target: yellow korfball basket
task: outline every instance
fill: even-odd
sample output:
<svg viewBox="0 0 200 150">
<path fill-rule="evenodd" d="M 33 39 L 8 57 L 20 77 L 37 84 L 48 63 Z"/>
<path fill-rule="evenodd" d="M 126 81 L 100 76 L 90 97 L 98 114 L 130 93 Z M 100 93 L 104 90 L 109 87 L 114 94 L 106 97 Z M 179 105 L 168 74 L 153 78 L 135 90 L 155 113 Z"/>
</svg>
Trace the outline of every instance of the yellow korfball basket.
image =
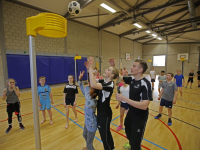
<svg viewBox="0 0 200 150">
<path fill-rule="evenodd" d="M 185 58 L 180 58 L 181 61 L 185 61 Z"/>
<path fill-rule="evenodd" d="M 30 17 L 26 19 L 27 34 L 28 36 L 30 35 L 36 37 L 37 35 L 37 33 L 43 36 L 49 37 L 58 38 L 66 37 L 67 35 L 67 22 L 66 18 L 63 17 L 57 14 L 51 13 L 41 13 L 35 16 Z"/>
</svg>

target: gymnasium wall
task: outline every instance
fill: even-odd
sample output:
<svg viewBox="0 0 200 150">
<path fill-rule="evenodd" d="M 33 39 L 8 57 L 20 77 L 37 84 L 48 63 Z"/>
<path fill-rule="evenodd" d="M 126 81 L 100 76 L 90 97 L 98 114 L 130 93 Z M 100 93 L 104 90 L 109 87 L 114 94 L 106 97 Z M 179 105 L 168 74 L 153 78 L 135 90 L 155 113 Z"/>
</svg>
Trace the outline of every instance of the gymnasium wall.
<svg viewBox="0 0 200 150">
<path fill-rule="evenodd" d="M 166 68 L 164 67 L 154 67 L 157 74 L 160 74 L 160 70 L 164 70 L 167 72 L 171 72 L 175 74 L 177 69 L 182 69 L 182 62 L 178 60 L 177 59 L 177 54 L 182 53 L 189 53 L 189 59 L 185 61 L 184 62 L 184 70 L 183 75 L 187 76 L 191 69 L 194 69 L 195 74 L 196 73 L 198 69 L 198 66 L 195 65 L 198 64 L 199 54 L 198 50 L 198 46 L 200 46 L 200 44 L 145 44 L 147 45 L 143 45 L 143 59 L 146 61 L 150 59 L 151 60 L 153 60 L 153 55 L 166 55 L 167 57 L 167 70 L 164 69 Z M 150 66 L 146 73 L 149 73 Z M 148 63 L 149 65 L 149 67 L 151 63 Z"/>
<path fill-rule="evenodd" d="M 121 68 L 123 69 L 123 67 L 126 67 L 126 69 L 128 72 L 129 74 L 130 72 L 130 67 L 132 66 L 134 58 L 134 51 L 133 42 L 124 38 L 121 38 L 121 50 L 120 55 L 121 53 L 120 59 L 121 57 L 122 64 Z M 126 60 L 126 53 L 129 53 L 131 58 L 130 60 Z"/>
<path fill-rule="evenodd" d="M 49 38 L 38 35 L 35 42 L 36 46 L 36 51 L 38 55 L 47 55 L 45 56 L 54 55 L 67 55 L 72 57 L 78 54 L 87 57 L 92 56 L 96 58 L 95 61 L 98 61 L 99 47 L 100 44 L 100 54 L 102 56 L 101 73 L 109 66 L 108 58 L 113 57 L 116 59 L 116 67 L 119 68 L 120 66 L 119 58 L 122 58 L 122 66 L 127 68 L 128 72 L 133 60 L 128 61 L 124 61 L 125 53 L 131 53 L 131 60 L 139 53 L 140 57 L 142 52 L 142 48 L 141 44 L 132 41 L 121 37 L 121 53 L 119 52 L 120 48 L 119 41 L 119 36 L 104 31 L 100 31 L 100 43 L 99 42 L 99 38 L 98 36 L 99 32 L 97 29 L 74 22 L 68 20 L 68 36 L 65 38 Z M 6 50 L 14 53 L 23 55 L 23 53 L 29 51 L 29 45 L 28 38 L 26 34 L 26 18 L 36 15 L 40 13 L 39 11 L 10 2 L 6 1 L 3 1 L 3 10 L 4 24 L 5 40 Z M 0 82 L 3 83 L 2 65 L 1 54 L 0 57 Z M 3 90 L 3 84 L 0 84 L 0 90 Z"/>
<path fill-rule="evenodd" d="M 2 94 L 2 92 L 4 88 L 4 80 L 3 80 L 3 66 L 2 65 L 1 45 L 0 45 L 0 94 Z M 1 44 L 1 43 L 0 43 Z"/>
<path fill-rule="evenodd" d="M 142 49 L 143 47 L 141 46 L 143 45 L 137 42 L 133 42 L 134 48 L 133 47 L 134 51 L 134 55 L 133 53 L 134 57 L 134 59 L 135 61 L 138 57 L 139 55 L 141 59 L 142 57 L 143 52 Z"/>
</svg>

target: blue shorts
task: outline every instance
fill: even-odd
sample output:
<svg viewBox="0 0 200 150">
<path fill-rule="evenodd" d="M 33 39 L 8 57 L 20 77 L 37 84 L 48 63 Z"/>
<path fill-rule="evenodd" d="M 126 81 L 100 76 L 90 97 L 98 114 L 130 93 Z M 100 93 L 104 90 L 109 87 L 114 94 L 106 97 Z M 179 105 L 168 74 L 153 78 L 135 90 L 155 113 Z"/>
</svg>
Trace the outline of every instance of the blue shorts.
<svg viewBox="0 0 200 150">
<path fill-rule="evenodd" d="M 129 104 L 127 103 L 122 103 L 121 101 L 121 107 L 124 108 L 126 109 L 124 110 L 128 110 L 129 108 Z"/>
<path fill-rule="evenodd" d="M 176 83 L 177 87 L 182 87 L 182 82 L 180 83 Z"/>
<path fill-rule="evenodd" d="M 172 108 L 173 105 L 173 101 L 169 101 L 161 98 L 160 106 L 164 106 L 168 108 Z"/>
<path fill-rule="evenodd" d="M 51 102 L 44 102 L 46 103 L 41 103 L 40 111 L 41 110 L 46 110 L 44 109 L 50 110 L 51 108 Z"/>
</svg>

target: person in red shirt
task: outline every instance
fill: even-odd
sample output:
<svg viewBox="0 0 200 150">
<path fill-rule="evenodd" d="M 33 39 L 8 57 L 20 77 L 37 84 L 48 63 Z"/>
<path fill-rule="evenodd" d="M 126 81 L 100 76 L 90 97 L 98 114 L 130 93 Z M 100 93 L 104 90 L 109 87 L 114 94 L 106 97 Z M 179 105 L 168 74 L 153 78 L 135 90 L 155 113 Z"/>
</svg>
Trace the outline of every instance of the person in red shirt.
<svg viewBox="0 0 200 150">
<path fill-rule="evenodd" d="M 96 70 L 95 74 L 95 78 L 98 79 L 103 79 L 103 78 L 100 74 L 99 70 Z"/>
<path fill-rule="evenodd" d="M 126 67 L 124 67 L 123 70 L 123 76 L 128 76 L 128 70 L 127 72 Z"/>
</svg>

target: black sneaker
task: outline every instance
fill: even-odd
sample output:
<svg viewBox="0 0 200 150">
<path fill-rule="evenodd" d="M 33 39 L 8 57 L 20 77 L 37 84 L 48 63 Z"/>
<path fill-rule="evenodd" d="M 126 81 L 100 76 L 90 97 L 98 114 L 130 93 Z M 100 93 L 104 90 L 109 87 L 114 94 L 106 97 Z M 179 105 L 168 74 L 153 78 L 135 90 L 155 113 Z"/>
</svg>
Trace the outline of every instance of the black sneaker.
<svg viewBox="0 0 200 150">
<path fill-rule="evenodd" d="M 21 129 L 22 130 L 26 129 L 25 128 L 22 123 L 21 125 L 20 123 L 20 126 L 19 126 Z"/>
<path fill-rule="evenodd" d="M 11 124 L 8 128 L 7 128 L 5 133 L 8 134 L 12 128 Z"/>
<path fill-rule="evenodd" d="M 159 115 L 155 116 L 155 119 L 158 119 L 163 116 L 161 114 L 157 114 Z"/>
<path fill-rule="evenodd" d="M 168 125 L 171 126 L 172 125 L 172 121 L 170 117 L 168 120 Z"/>
</svg>

